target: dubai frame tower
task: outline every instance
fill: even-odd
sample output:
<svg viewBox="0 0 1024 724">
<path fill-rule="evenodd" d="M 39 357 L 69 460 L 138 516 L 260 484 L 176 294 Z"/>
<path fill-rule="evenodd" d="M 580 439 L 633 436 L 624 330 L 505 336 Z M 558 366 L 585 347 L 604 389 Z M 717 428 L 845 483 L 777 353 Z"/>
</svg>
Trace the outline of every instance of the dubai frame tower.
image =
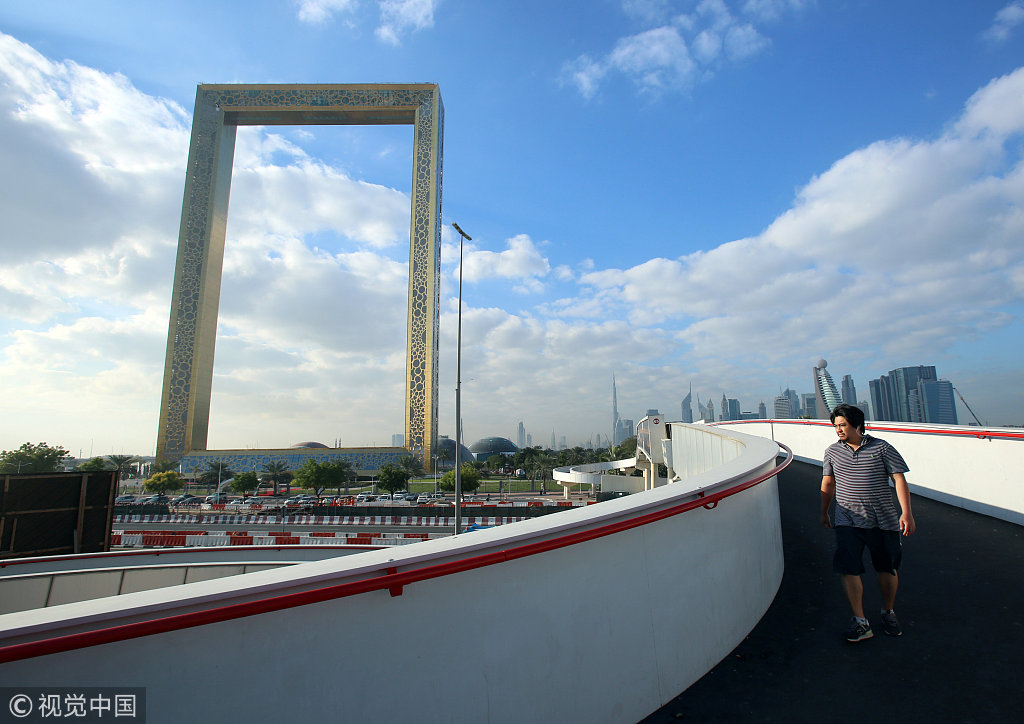
<svg viewBox="0 0 1024 724">
<path fill-rule="evenodd" d="M 214 354 L 236 128 L 240 125 L 414 125 L 406 363 L 405 448 L 428 462 L 437 442 L 439 300 L 443 122 L 443 106 L 437 84 L 201 85 L 197 89 L 172 297 L 156 455 L 157 459 L 178 460 L 193 451 L 206 451 L 212 387 Z"/>
</svg>

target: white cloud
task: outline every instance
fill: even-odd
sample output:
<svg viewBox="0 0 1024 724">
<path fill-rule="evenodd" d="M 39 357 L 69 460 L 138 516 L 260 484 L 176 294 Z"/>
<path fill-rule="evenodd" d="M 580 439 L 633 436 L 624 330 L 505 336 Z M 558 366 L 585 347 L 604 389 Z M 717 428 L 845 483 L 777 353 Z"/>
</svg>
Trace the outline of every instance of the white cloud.
<svg viewBox="0 0 1024 724">
<path fill-rule="evenodd" d="M 520 281 L 526 290 L 533 291 L 539 290 L 539 278 L 547 275 L 551 269 L 549 262 L 540 252 L 528 235 L 521 234 L 507 240 L 507 250 L 499 252 L 479 250 L 474 247 L 464 252 L 463 277 L 466 282 L 478 282 L 491 278 L 506 278 Z M 458 269 L 452 273 L 457 277 Z"/>
<path fill-rule="evenodd" d="M 767 367 L 784 364 L 798 351 L 843 349 L 852 357 L 891 360 L 923 359 L 948 350 L 953 341 L 974 339 L 980 331 L 1017 323 L 1010 310 L 1024 301 L 1021 283 L 1024 269 L 1024 162 L 1019 141 L 1024 128 L 1024 73 L 1022 69 L 991 82 L 973 96 L 950 131 L 933 141 L 904 139 L 877 142 L 844 157 L 801 190 L 794 206 L 759 235 L 676 259 L 653 259 L 629 268 L 598 270 L 582 275 L 580 282 L 591 291 L 548 308 L 550 312 L 585 315 L 614 304 L 627 305 L 634 325 L 667 324 L 677 329 L 676 337 L 687 349 L 687 357 L 731 373 L 740 371 L 751 349 Z"/>
<path fill-rule="evenodd" d="M 995 43 L 1001 43 L 1006 41 L 1017 26 L 1024 22 L 1024 0 L 1013 0 L 997 12 L 992 24 L 983 34 L 984 38 Z"/>
<path fill-rule="evenodd" d="M 439 0 L 380 0 L 381 16 L 381 23 L 375 32 L 381 40 L 396 45 L 400 43 L 401 36 L 408 32 L 413 32 L 427 28 L 432 27 L 434 22 L 434 11 Z"/>
<path fill-rule="evenodd" d="M 303 22 L 314 24 L 324 24 L 330 21 L 337 14 L 352 12 L 358 5 L 357 0 L 301 0 L 298 4 L 298 18 Z"/>
<path fill-rule="evenodd" d="M 618 39 L 611 50 L 600 58 L 586 52 L 563 64 L 559 80 L 565 85 L 574 86 L 583 97 L 592 98 L 597 94 L 601 82 L 610 74 L 620 74 L 628 78 L 643 92 L 661 93 L 689 89 L 697 80 L 709 78 L 724 64 L 740 62 L 763 51 L 771 43 L 752 22 L 743 22 L 734 15 L 725 0 L 703 0 L 690 12 L 669 17 L 667 2 L 625 2 L 622 8 L 626 13 L 654 27 Z M 772 19 L 785 9 L 800 10 L 805 4 L 799 0 L 773 2 L 765 1 L 745 6 L 745 11 L 760 23 Z"/>
</svg>

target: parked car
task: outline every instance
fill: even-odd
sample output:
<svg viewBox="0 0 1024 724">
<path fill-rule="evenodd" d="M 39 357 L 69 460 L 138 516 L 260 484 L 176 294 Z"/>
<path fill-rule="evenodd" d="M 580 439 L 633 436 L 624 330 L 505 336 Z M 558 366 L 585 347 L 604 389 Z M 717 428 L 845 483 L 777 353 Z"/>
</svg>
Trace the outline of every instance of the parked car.
<svg viewBox="0 0 1024 724">
<path fill-rule="evenodd" d="M 206 497 L 205 500 L 206 503 L 227 503 L 229 500 L 229 494 L 226 492 L 216 492 Z"/>
<path fill-rule="evenodd" d="M 197 496 L 190 494 L 184 494 L 178 496 L 171 500 L 171 504 L 178 505 L 182 505 L 197 504 L 201 502 L 201 499 Z"/>
<path fill-rule="evenodd" d="M 355 498 L 355 504 L 361 504 L 369 502 L 370 496 L 365 493 L 358 493 Z"/>
<path fill-rule="evenodd" d="M 417 496 L 415 503 L 419 505 L 429 504 L 432 499 L 428 494 L 422 493 Z"/>
<path fill-rule="evenodd" d="M 115 500 L 115 505 L 130 505 L 135 504 L 137 500 L 135 495 L 120 495 Z"/>
<path fill-rule="evenodd" d="M 152 505 L 153 504 L 167 504 L 170 502 L 170 498 L 164 494 L 155 494 L 146 497 L 139 501 L 142 504 Z"/>
</svg>

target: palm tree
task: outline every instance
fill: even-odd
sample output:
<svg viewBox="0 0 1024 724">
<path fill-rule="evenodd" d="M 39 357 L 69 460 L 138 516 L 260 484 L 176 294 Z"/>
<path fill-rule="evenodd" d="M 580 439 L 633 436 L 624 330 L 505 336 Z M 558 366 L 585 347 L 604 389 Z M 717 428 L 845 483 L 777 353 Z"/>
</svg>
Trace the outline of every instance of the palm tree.
<svg viewBox="0 0 1024 724">
<path fill-rule="evenodd" d="M 234 474 L 230 469 L 229 465 L 226 461 L 218 460 L 213 460 L 208 462 L 208 469 L 198 477 L 198 481 L 209 486 L 215 484 L 219 487 L 220 483 L 226 480 L 233 478 Z"/>
<path fill-rule="evenodd" d="M 282 460 L 274 460 L 264 464 L 262 468 L 263 473 L 261 477 L 262 480 L 273 483 L 275 497 L 279 492 L 279 485 L 290 482 L 293 477 L 292 473 L 288 472 L 288 467 L 286 462 Z"/>
<path fill-rule="evenodd" d="M 439 447 L 436 454 L 436 458 L 442 463 L 445 463 L 451 460 L 452 456 L 451 452 L 447 448 Z"/>
<path fill-rule="evenodd" d="M 106 459 L 110 461 L 118 471 L 120 476 L 122 479 L 127 477 L 130 470 L 130 466 L 139 460 L 135 456 L 127 455 L 108 455 Z"/>
</svg>

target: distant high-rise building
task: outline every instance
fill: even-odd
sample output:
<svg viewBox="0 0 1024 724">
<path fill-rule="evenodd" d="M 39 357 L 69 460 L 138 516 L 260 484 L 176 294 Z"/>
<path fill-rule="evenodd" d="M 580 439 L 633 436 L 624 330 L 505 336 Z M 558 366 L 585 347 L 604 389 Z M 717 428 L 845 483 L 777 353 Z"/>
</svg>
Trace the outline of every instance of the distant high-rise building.
<svg viewBox="0 0 1024 724">
<path fill-rule="evenodd" d="M 697 401 L 699 419 L 706 421 L 707 419 L 707 406 L 701 403 L 698 394 Z"/>
<path fill-rule="evenodd" d="M 873 419 L 870 413 L 870 409 L 868 401 L 862 400 L 857 403 L 857 407 L 863 412 L 865 416 L 865 420 L 869 421 Z"/>
<path fill-rule="evenodd" d="M 956 410 L 953 387 L 949 380 L 921 380 L 918 384 L 918 395 L 922 413 L 922 422 L 928 423 L 954 425 L 959 424 Z"/>
<path fill-rule="evenodd" d="M 774 419 L 791 419 L 793 415 L 792 401 L 786 394 L 779 394 L 774 401 Z"/>
<path fill-rule="evenodd" d="M 681 405 L 681 421 L 685 423 L 693 423 L 693 413 L 691 401 L 692 391 L 692 383 L 687 394 L 683 399 Z"/>
<path fill-rule="evenodd" d="M 742 419 L 741 414 L 741 408 L 739 400 L 732 398 L 727 399 L 728 419 L 731 420 L 737 420 Z"/>
<path fill-rule="evenodd" d="M 843 403 L 855 406 L 857 405 L 857 395 L 853 379 L 851 375 L 848 374 L 843 376 L 841 383 L 841 397 Z"/>
<path fill-rule="evenodd" d="M 559 439 L 559 449 L 562 450 L 567 449 L 567 444 L 566 437 L 562 435 Z"/>
<path fill-rule="evenodd" d="M 524 448 L 526 445 L 526 433 L 524 424 L 521 420 L 518 424 L 517 433 L 517 444 L 520 449 Z"/>
<path fill-rule="evenodd" d="M 527 433 L 526 439 L 526 443 L 527 447 L 533 447 L 532 433 Z"/>
<path fill-rule="evenodd" d="M 824 359 L 819 359 L 812 372 L 815 395 L 816 407 L 815 413 L 808 416 L 814 419 L 823 419 L 828 418 L 834 408 L 842 403 L 842 398 L 831 376 L 826 369 L 828 362 Z"/>
<path fill-rule="evenodd" d="M 713 402 L 709 400 L 707 407 L 707 412 L 705 418 L 705 422 L 715 422 L 714 411 L 714 407 Z"/>
<path fill-rule="evenodd" d="M 404 447 L 404 433 L 396 433 L 392 435 L 392 447 Z"/>
<path fill-rule="evenodd" d="M 767 409 L 765 403 L 761 401 L 758 406 L 758 419 L 767 419 Z"/>
<path fill-rule="evenodd" d="M 790 418 L 799 418 L 802 413 L 802 407 L 800 403 L 799 395 L 796 391 L 786 387 L 783 394 L 787 396 L 790 401 L 791 407 L 790 414 Z"/>
<path fill-rule="evenodd" d="M 552 450 L 556 450 L 557 449 L 556 444 L 556 439 L 554 430 L 552 430 L 551 439 L 550 449 Z"/>
<path fill-rule="evenodd" d="M 923 422 L 923 414 L 921 406 L 921 396 L 918 389 L 920 381 L 937 381 L 936 367 L 932 366 L 900 367 L 869 382 L 871 404 L 875 420 L 883 420 L 909 422 Z"/>
<path fill-rule="evenodd" d="M 818 419 L 817 406 L 815 393 L 804 393 L 800 395 L 801 404 L 800 406 L 802 415 L 811 419 Z"/>
<path fill-rule="evenodd" d="M 729 415 L 729 409 L 727 399 L 723 392 L 721 403 L 720 412 L 720 420 L 725 421 L 732 419 Z"/>
</svg>

